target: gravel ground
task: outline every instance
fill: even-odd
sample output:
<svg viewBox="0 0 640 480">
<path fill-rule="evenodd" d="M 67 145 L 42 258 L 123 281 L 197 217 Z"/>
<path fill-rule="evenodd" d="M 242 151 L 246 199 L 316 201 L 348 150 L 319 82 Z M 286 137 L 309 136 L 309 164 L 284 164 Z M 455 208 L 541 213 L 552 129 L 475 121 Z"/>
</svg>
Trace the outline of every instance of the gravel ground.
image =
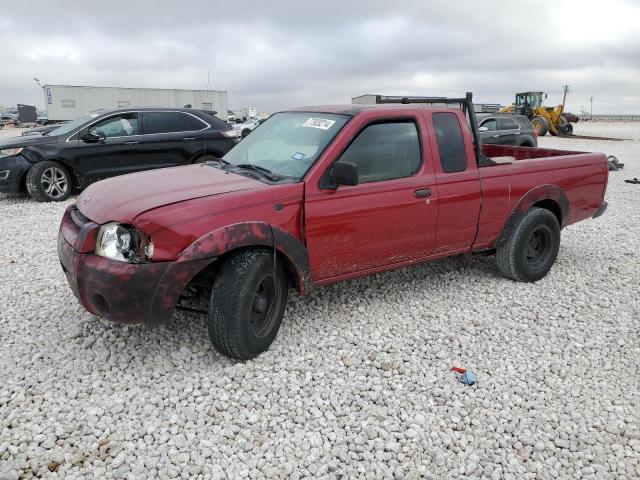
<svg viewBox="0 0 640 480">
<path fill-rule="evenodd" d="M 640 477 L 640 373 L 640 283 L 639 186 L 622 183 L 625 178 L 640 177 L 640 124 L 578 124 L 575 132 L 634 138 L 630 143 L 543 138 L 540 146 L 602 151 L 618 155 L 626 170 L 611 173 L 607 197 L 611 206 L 604 217 L 566 228 L 557 264 L 546 278 L 533 285 L 513 282 L 499 277 L 492 257 L 458 257 L 323 288 L 304 298 L 291 298 L 282 328 L 272 348 L 252 362 L 234 363 L 214 351 L 208 341 L 203 318 L 179 314 L 171 327 L 119 326 L 83 311 L 67 286 L 56 256 L 56 233 L 65 204 L 38 204 L 22 197 L 0 195 L 0 479 L 43 478 L 459 478 L 474 476 L 496 479 L 611 479 Z M 450 366 L 463 365 L 477 371 L 478 383 L 470 387 L 457 382 Z"/>
</svg>

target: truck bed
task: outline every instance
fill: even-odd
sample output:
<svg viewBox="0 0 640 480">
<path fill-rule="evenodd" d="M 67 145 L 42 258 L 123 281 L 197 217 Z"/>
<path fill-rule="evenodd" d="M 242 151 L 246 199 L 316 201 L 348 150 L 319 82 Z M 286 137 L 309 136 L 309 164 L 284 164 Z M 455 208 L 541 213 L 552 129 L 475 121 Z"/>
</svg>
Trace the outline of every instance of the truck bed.
<svg viewBox="0 0 640 480">
<path fill-rule="evenodd" d="M 479 248 L 491 245 L 520 200 L 534 188 L 558 188 L 565 194 L 568 207 L 565 217 L 561 219 L 561 226 L 565 227 L 581 220 L 591 217 L 603 203 L 608 176 L 608 167 L 606 157 L 603 153 L 589 153 L 541 148 L 519 147 L 499 145 L 483 145 L 483 153 L 493 161 L 479 168 L 483 194 L 483 202 L 475 247 Z"/>
<path fill-rule="evenodd" d="M 542 148 L 520 147 L 504 145 L 487 144 L 482 146 L 484 154 L 491 159 L 498 158 L 505 158 L 512 157 L 515 161 L 520 160 L 565 156 L 585 153 L 583 152 Z"/>
</svg>

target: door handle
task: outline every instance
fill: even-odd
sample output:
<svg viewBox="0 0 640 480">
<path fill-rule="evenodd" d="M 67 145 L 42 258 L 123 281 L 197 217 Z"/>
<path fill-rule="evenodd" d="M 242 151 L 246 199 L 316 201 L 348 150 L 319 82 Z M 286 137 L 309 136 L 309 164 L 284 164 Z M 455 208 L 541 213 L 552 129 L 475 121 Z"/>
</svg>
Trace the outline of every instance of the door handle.
<svg viewBox="0 0 640 480">
<path fill-rule="evenodd" d="M 139 141 L 125 141 L 124 144 L 127 145 L 134 145 L 139 143 Z"/>
<path fill-rule="evenodd" d="M 433 191 L 429 188 L 424 188 L 426 189 L 421 189 L 415 190 L 414 195 L 417 198 L 426 198 L 431 196 L 432 192 Z"/>
<path fill-rule="evenodd" d="M 191 141 L 195 140 L 195 137 L 183 137 L 182 140 L 185 141 Z"/>
<path fill-rule="evenodd" d="M 498 134 L 496 134 L 491 137 L 495 138 L 499 138 L 501 136 Z"/>
</svg>

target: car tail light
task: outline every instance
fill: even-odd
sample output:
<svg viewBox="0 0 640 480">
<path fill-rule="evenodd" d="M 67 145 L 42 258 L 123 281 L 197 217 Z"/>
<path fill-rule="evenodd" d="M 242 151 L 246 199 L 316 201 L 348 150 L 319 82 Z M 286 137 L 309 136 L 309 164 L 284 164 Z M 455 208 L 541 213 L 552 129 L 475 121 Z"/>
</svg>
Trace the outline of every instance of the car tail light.
<svg viewBox="0 0 640 480">
<path fill-rule="evenodd" d="M 220 131 L 221 134 L 226 137 L 231 138 L 237 138 L 238 136 L 238 131 L 234 129 L 229 129 L 231 130 Z"/>
</svg>

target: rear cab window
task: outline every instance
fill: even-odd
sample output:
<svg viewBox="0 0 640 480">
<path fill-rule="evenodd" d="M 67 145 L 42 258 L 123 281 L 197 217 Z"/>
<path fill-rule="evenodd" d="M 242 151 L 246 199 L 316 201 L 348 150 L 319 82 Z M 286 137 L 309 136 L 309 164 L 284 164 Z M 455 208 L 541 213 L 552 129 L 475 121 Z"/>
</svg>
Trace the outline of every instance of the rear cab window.
<svg viewBox="0 0 640 480">
<path fill-rule="evenodd" d="M 463 136 L 458 119 L 457 115 L 451 112 L 437 112 L 432 114 L 432 120 L 434 128 L 442 171 L 446 173 L 463 172 L 467 170 L 467 164 L 468 160 Z"/>
</svg>

